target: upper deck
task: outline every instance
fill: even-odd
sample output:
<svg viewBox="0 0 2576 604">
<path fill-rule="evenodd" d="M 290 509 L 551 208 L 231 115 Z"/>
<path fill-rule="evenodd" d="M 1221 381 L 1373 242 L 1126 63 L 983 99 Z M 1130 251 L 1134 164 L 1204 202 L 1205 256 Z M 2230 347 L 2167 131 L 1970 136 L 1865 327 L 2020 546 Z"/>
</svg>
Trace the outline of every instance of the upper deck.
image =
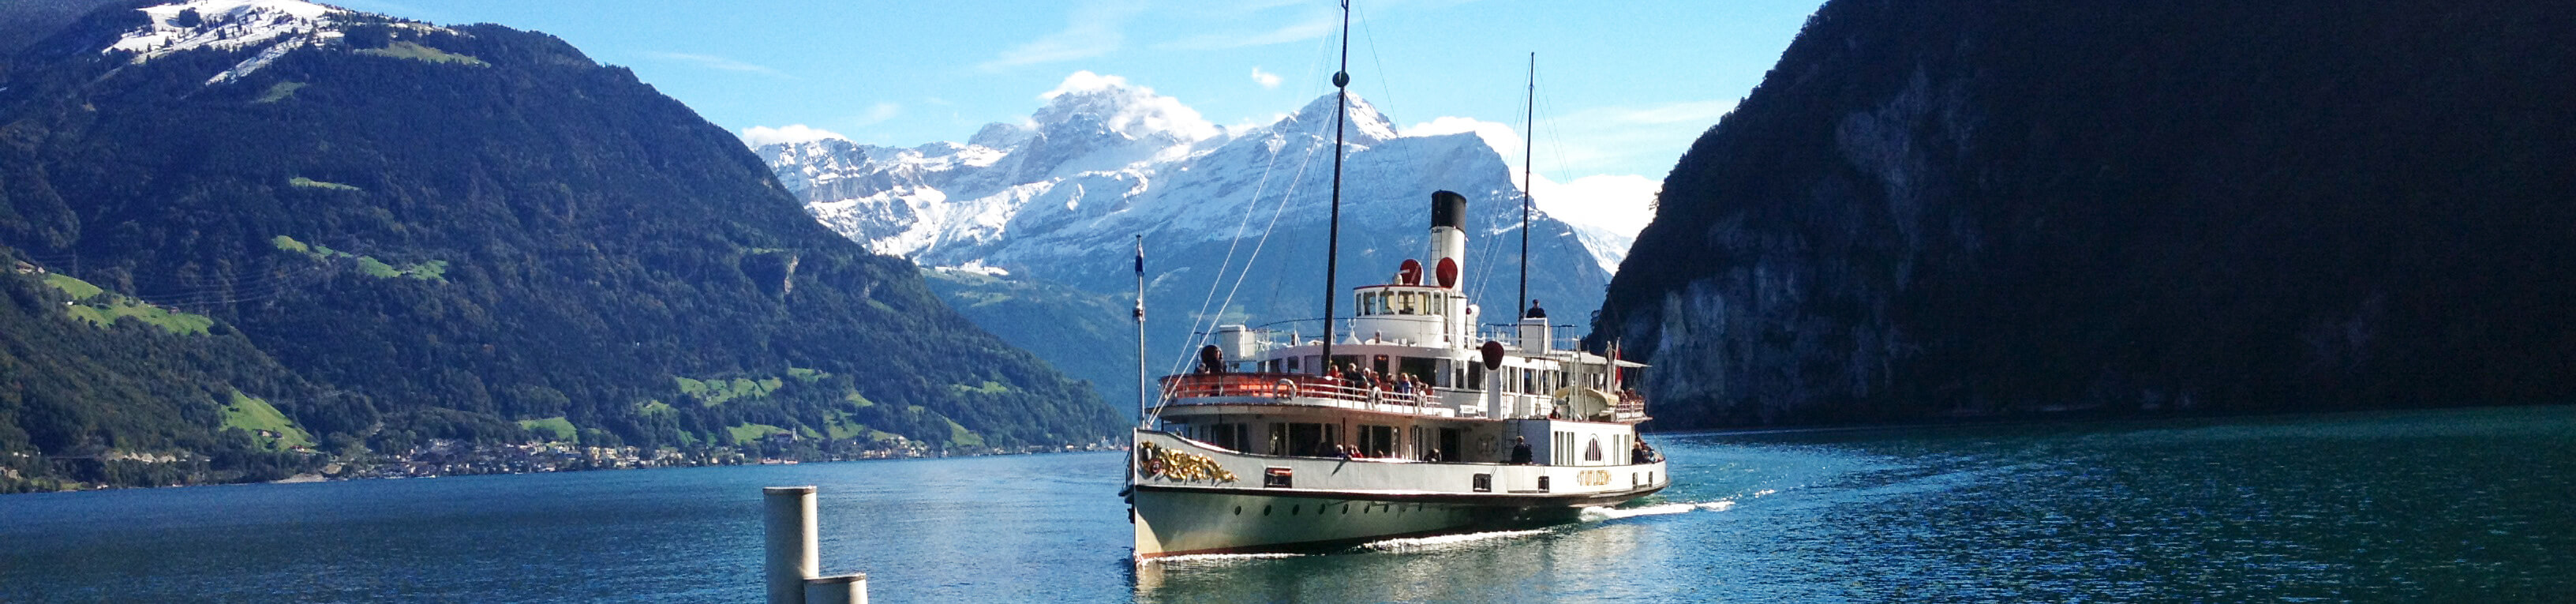
<svg viewBox="0 0 2576 604">
<path fill-rule="evenodd" d="M 1588 395 L 1572 387 L 1548 397 L 1434 386 L 1414 390 L 1374 388 L 1336 378 L 1304 374 L 1257 372 L 1249 373 L 1205 373 L 1165 376 L 1160 386 L 1171 399 L 1167 414 L 1190 415 L 1193 406 L 1291 406 L 1445 418 L 1518 419 L 1554 418 L 1631 423 L 1646 421 L 1643 400 L 1632 392 L 1612 394 L 1600 401 L 1577 401 Z"/>
</svg>

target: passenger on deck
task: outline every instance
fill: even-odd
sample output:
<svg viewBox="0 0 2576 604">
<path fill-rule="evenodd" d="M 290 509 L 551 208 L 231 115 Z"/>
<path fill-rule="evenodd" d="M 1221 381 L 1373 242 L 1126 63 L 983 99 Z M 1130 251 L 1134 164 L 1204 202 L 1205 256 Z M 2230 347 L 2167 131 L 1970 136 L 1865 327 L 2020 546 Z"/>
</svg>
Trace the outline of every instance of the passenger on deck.
<svg viewBox="0 0 2576 604">
<path fill-rule="evenodd" d="M 1541 307 L 1539 300 L 1532 299 L 1529 307 L 1525 313 L 1523 318 L 1547 318 L 1545 310 Z"/>
<path fill-rule="evenodd" d="M 1526 438 L 1521 436 L 1515 436 L 1513 449 L 1511 453 L 1510 464 L 1528 465 L 1533 463 L 1533 452 L 1531 446 L 1526 442 Z"/>
<path fill-rule="evenodd" d="M 1632 448 L 1631 455 L 1631 464 L 1644 464 L 1651 463 L 1651 451 L 1643 440 L 1637 440 Z"/>
<path fill-rule="evenodd" d="M 1439 462 L 1443 461 L 1440 449 L 1432 448 L 1428 453 L 1424 461 L 1431 462 Z"/>
</svg>

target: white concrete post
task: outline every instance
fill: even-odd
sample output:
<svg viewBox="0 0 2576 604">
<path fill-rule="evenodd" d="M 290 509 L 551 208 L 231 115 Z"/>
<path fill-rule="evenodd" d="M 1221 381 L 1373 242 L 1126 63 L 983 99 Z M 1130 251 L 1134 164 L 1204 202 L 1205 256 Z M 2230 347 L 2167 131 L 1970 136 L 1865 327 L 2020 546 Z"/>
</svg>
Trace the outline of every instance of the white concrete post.
<svg viewBox="0 0 2576 604">
<path fill-rule="evenodd" d="M 806 604 L 867 604 L 865 573 L 847 575 L 806 579 L 804 585 L 804 595 Z"/>
<path fill-rule="evenodd" d="M 765 571 L 769 604 L 806 604 L 806 579 L 819 575 L 818 528 L 816 517 L 816 488 L 812 486 L 764 487 L 766 560 Z"/>
</svg>

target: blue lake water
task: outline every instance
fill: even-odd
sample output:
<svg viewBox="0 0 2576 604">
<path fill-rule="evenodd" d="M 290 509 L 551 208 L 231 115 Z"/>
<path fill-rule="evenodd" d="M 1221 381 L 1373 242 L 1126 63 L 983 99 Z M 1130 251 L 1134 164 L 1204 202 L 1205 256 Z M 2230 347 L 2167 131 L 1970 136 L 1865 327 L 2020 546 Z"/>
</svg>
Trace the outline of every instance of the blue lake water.
<svg viewBox="0 0 2576 604">
<path fill-rule="evenodd" d="M 1662 495 L 1555 529 L 1385 543 L 1350 553 L 1279 558 L 1211 558 L 1133 566 L 1114 453 L 151 489 L 0 497 L 0 602 L 754 602 L 760 600 L 759 486 L 818 484 L 825 570 L 868 572 L 874 602 L 1355 601 L 2201 601 L 2576 602 L 2576 406 L 2171 421 L 1649 436 L 1671 456 L 1676 486 Z"/>
</svg>

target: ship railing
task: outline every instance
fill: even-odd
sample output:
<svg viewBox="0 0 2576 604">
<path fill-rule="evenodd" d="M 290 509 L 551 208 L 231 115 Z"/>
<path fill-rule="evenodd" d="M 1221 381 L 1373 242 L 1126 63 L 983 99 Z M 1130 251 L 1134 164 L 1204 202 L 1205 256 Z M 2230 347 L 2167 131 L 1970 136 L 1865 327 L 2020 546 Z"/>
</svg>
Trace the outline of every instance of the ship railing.
<svg viewBox="0 0 2576 604">
<path fill-rule="evenodd" d="M 1388 405 L 1417 409 L 1442 407 L 1441 397 L 1427 393 L 1394 391 L 1381 388 L 1371 389 L 1348 381 L 1304 374 L 1258 372 L 1254 373 L 1202 373 L 1167 376 L 1162 379 L 1163 391 L 1177 401 L 1196 398 L 1243 397 L 1283 399 L 1301 398 L 1376 405 Z"/>
<path fill-rule="evenodd" d="M 1530 345 L 1536 342 L 1524 342 L 1517 328 L 1508 324 L 1487 325 L 1473 334 L 1475 342 L 1492 341 L 1499 342 L 1514 350 L 1527 351 L 1535 351 Z M 1558 325 L 1551 337 L 1549 350 L 1560 351 L 1580 350 L 1583 336 L 1572 332 L 1573 325 Z"/>
</svg>

